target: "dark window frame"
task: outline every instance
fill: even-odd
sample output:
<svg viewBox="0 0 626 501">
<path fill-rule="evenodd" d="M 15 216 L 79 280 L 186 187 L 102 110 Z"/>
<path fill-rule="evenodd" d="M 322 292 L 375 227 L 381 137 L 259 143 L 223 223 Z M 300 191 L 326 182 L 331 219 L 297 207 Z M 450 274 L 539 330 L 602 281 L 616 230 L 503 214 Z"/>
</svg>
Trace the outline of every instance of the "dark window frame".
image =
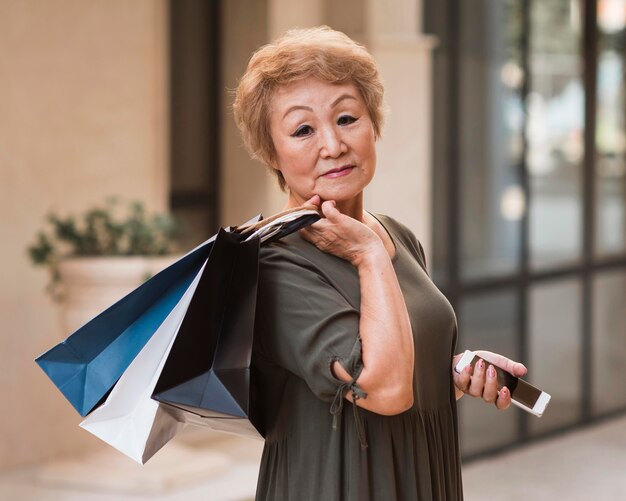
<svg viewBox="0 0 626 501">
<path fill-rule="evenodd" d="M 433 235 L 432 241 L 445 247 L 443 273 L 435 273 L 435 281 L 460 316 L 460 303 L 465 299 L 481 294 L 507 289 L 515 292 L 518 298 L 517 345 L 523 361 L 528 359 L 527 341 L 529 336 L 529 297 L 531 288 L 536 284 L 553 282 L 566 278 L 575 278 L 581 285 L 581 377 L 579 382 L 581 389 L 581 406 L 580 419 L 575 423 L 555 430 L 529 435 L 528 419 L 535 419 L 521 412 L 516 440 L 505 445 L 463 457 L 465 461 L 501 452 L 525 443 L 552 436 L 626 413 L 625 408 L 598 415 L 592 415 L 592 379 L 593 279 L 601 271 L 626 271 L 626 256 L 594 257 L 594 241 L 596 226 L 594 210 L 596 194 L 595 166 L 596 87 L 598 56 L 597 0 L 581 0 L 584 23 L 580 53 L 583 59 L 583 82 L 585 91 L 584 154 L 582 165 L 583 239 L 582 258 L 578 264 L 548 268 L 536 271 L 531 269 L 529 251 L 529 210 L 524 211 L 521 228 L 520 271 L 498 277 L 468 280 L 461 275 L 460 158 L 460 131 L 457 126 L 460 109 L 460 36 L 461 22 L 459 14 L 461 0 L 427 0 L 424 4 L 425 30 L 440 37 L 439 49 L 435 56 L 434 88 L 443 90 L 446 98 L 439 101 L 443 109 L 435 110 L 433 147 L 437 148 L 437 134 L 445 133 L 447 146 L 436 169 L 433 189 L 447 198 L 447 205 L 442 211 L 442 233 Z M 521 91 L 524 104 L 530 88 L 529 45 L 531 29 L 530 15 L 533 0 L 520 0 L 522 11 L 523 32 L 520 42 L 525 76 Z M 527 138 L 525 122 L 524 129 L 523 153 L 520 167 L 520 181 L 529 207 L 529 178 L 526 166 Z M 433 232 L 439 231 L 436 224 Z"/>
<path fill-rule="evenodd" d="M 222 9 L 221 0 L 169 0 L 168 6 L 169 18 L 169 75 L 170 129 L 169 137 L 170 145 L 170 176 L 174 176 L 176 167 L 179 162 L 177 151 L 183 147 L 184 135 L 189 124 L 182 120 L 179 113 L 180 102 L 194 98 L 186 96 L 178 72 L 188 71 L 187 64 L 180 55 L 180 42 L 185 30 L 185 16 L 192 14 L 197 15 L 205 22 L 206 37 L 203 43 L 193 47 L 202 53 L 202 67 L 198 69 L 206 78 L 207 87 L 203 102 L 203 107 L 198 114 L 202 119 L 202 125 L 206 133 L 206 142 L 194 145 L 198 150 L 198 156 L 206 156 L 205 174 L 207 178 L 208 188 L 175 189 L 170 182 L 169 205 L 171 210 L 186 209 L 205 211 L 208 217 L 208 226 L 202 238 L 214 233 L 219 228 L 220 216 L 220 203 L 221 123 L 222 89 L 221 58 L 222 47 L 221 18 Z"/>
</svg>

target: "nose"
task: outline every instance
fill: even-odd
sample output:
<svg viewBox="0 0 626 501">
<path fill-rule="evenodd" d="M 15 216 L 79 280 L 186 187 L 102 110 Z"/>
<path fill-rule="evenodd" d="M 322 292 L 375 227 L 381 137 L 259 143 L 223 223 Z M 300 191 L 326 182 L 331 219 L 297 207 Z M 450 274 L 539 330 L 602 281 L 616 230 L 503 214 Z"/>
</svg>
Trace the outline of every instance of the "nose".
<svg viewBox="0 0 626 501">
<path fill-rule="evenodd" d="M 323 158 L 337 158 L 342 154 L 347 152 L 347 145 L 343 140 L 339 130 L 338 132 L 335 128 L 329 127 L 323 130 L 319 137 L 321 141 L 320 148 L 320 156 Z"/>
</svg>

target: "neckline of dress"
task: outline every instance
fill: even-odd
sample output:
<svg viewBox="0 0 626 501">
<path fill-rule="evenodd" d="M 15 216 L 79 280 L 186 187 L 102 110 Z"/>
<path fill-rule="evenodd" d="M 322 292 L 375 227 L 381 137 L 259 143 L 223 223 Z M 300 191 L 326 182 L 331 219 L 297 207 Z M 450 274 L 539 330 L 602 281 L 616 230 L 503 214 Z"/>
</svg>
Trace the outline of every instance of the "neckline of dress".
<svg viewBox="0 0 626 501">
<path fill-rule="evenodd" d="M 375 219 L 376 219 L 385 231 L 389 237 L 394 247 L 394 254 L 390 257 L 392 264 L 396 262 L 399 252 L 399 246 L 393 234 L 382 221 L 378 216 L 368 211 L 365 211 Z"/>
</svg>

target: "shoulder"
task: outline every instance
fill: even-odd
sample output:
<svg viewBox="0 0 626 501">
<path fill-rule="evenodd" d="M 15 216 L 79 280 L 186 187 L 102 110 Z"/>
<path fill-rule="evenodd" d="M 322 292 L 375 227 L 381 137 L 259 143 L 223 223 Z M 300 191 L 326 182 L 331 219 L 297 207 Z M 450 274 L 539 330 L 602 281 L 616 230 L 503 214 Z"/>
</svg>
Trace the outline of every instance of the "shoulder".
<svg viewBox="0 0 626 501">
<path fill-rule="evenodd" d="M 382 223 L 386 230 L 410 252 L 418 261 L 424 270 L 426 270 L 426 262 L 424 249 L 412 230 L 396 219 L 390 216 L 382 214 L 374 214 L 375 217 Z"/>
<path fill-rule="evenodd" d="M 270 244 L 260 248 L 260 266 L 271 268 L 289 268 L 293 266 L 315 270 L 317 266 L 312 258 L 311 254 L 312 246 L 296 233 L 283 238 Z"/>
<path fill-rule="evenodd" d="M 324 253 L 302 238 L 297 232 L 261 248 L 259 263 L 261 280 L 271 276 L 273 281 L 282 282 L 286 287 L 288 282 L 301 285 L 313 282 L 317 284 L 323 282 L 328 284 L 333 283 L 332 276 L 339 265 L 334 261 L 342 261 L 338 258 Z"/>
<path fill-rule="evenodd" d="M 269 286 L 286 294 L 298 288 L 294 295 L 319 293 L 333 298 L 337 293 L 356 308 L 360 303 L 360 293 L 358 271 L 349 262 L 331 254 L 322 251 L 296 233 L 268 245 L 261 247 L 259 265 L 259 279 L 262 286 Z"/>
<path fill-rule="evenodd" d="M 300 288 L 304 285 L 319 281 L 320 271 L 318 267 L 306 257 L 294 234 L 280 240 L 261 247 L 259 254 L 259 288 L 266 290 L 273 290 L 277 292 Z"/>
</svg>

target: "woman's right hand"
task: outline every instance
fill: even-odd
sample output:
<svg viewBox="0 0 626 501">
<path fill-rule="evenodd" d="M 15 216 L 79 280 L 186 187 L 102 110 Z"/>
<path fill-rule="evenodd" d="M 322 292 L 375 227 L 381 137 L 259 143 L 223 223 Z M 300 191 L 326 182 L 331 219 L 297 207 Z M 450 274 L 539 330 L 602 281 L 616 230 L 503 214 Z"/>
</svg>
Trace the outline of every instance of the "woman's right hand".
<svg viewBox="0 0 626 501">
<path fill-rule="evenodd" d="M 339 211 L 334 201 L 327 201 L 321 204 L 322 212 L 325 217 L 314 224 L 300 231 L 303 237 L 321 250 L 346 260 L 358 269 L 361 296 L 359 330 L 358 334 L 361 338 L 363 367 L 356 383 L 367 396 L 356 400 L 356 405 L 379 414 L 394 415 L 405 411 L 413 405 L 413 391 L 414 351 L 412 331 L 404 299 L 391 260 L 382 240 L 370 227 Z M 342 381 L 351 383 L 354 377 L 336 360 L 332 366 L 333 373 Z M 320 205 L 319 197 L 313 197 L 308 203 Z M 352 401 L 351 392 L 347 391 L 345 397 Z"/>
<path fill-rule="evenodd" d="M 386 253 L 383 242 L 375 232 L 366 225 L 355 219 L 342 213 L 338 210 L 334 201 L 326 201 L 321 204 L 321 211 L 324 217 L 312 225 L 300 230 L 301 236 L 321 250 L 346 260 L 357 268 L 364 260 L 378 252 Z M 315 196 L 306 203 L 319 205 L 319 196 Z"/>
<path fill-rule="evenodd" d="M 527 368 L 522 364 L 499 354 L 488 351 L 476 350 L 475 353 L 488 363 L 488 365 L 479 361 L 474 368 L 468 364 L 460 374 L 454 369 L 464 354 L 455 355 L 452 360 L 452 371 L 457 401 L 466 393 L 474 397 L 481 397 L 486 403 L 495 403 L 497 408 L 503 410 L 509 407 L 511 403 L 511 397 L 510 390 L 505 386 L 499 391 L 497 385 L 497 378 L 494 366 L 501 368 L 516 377 L 523 377 L 527 372 Z"/>
</svg>

